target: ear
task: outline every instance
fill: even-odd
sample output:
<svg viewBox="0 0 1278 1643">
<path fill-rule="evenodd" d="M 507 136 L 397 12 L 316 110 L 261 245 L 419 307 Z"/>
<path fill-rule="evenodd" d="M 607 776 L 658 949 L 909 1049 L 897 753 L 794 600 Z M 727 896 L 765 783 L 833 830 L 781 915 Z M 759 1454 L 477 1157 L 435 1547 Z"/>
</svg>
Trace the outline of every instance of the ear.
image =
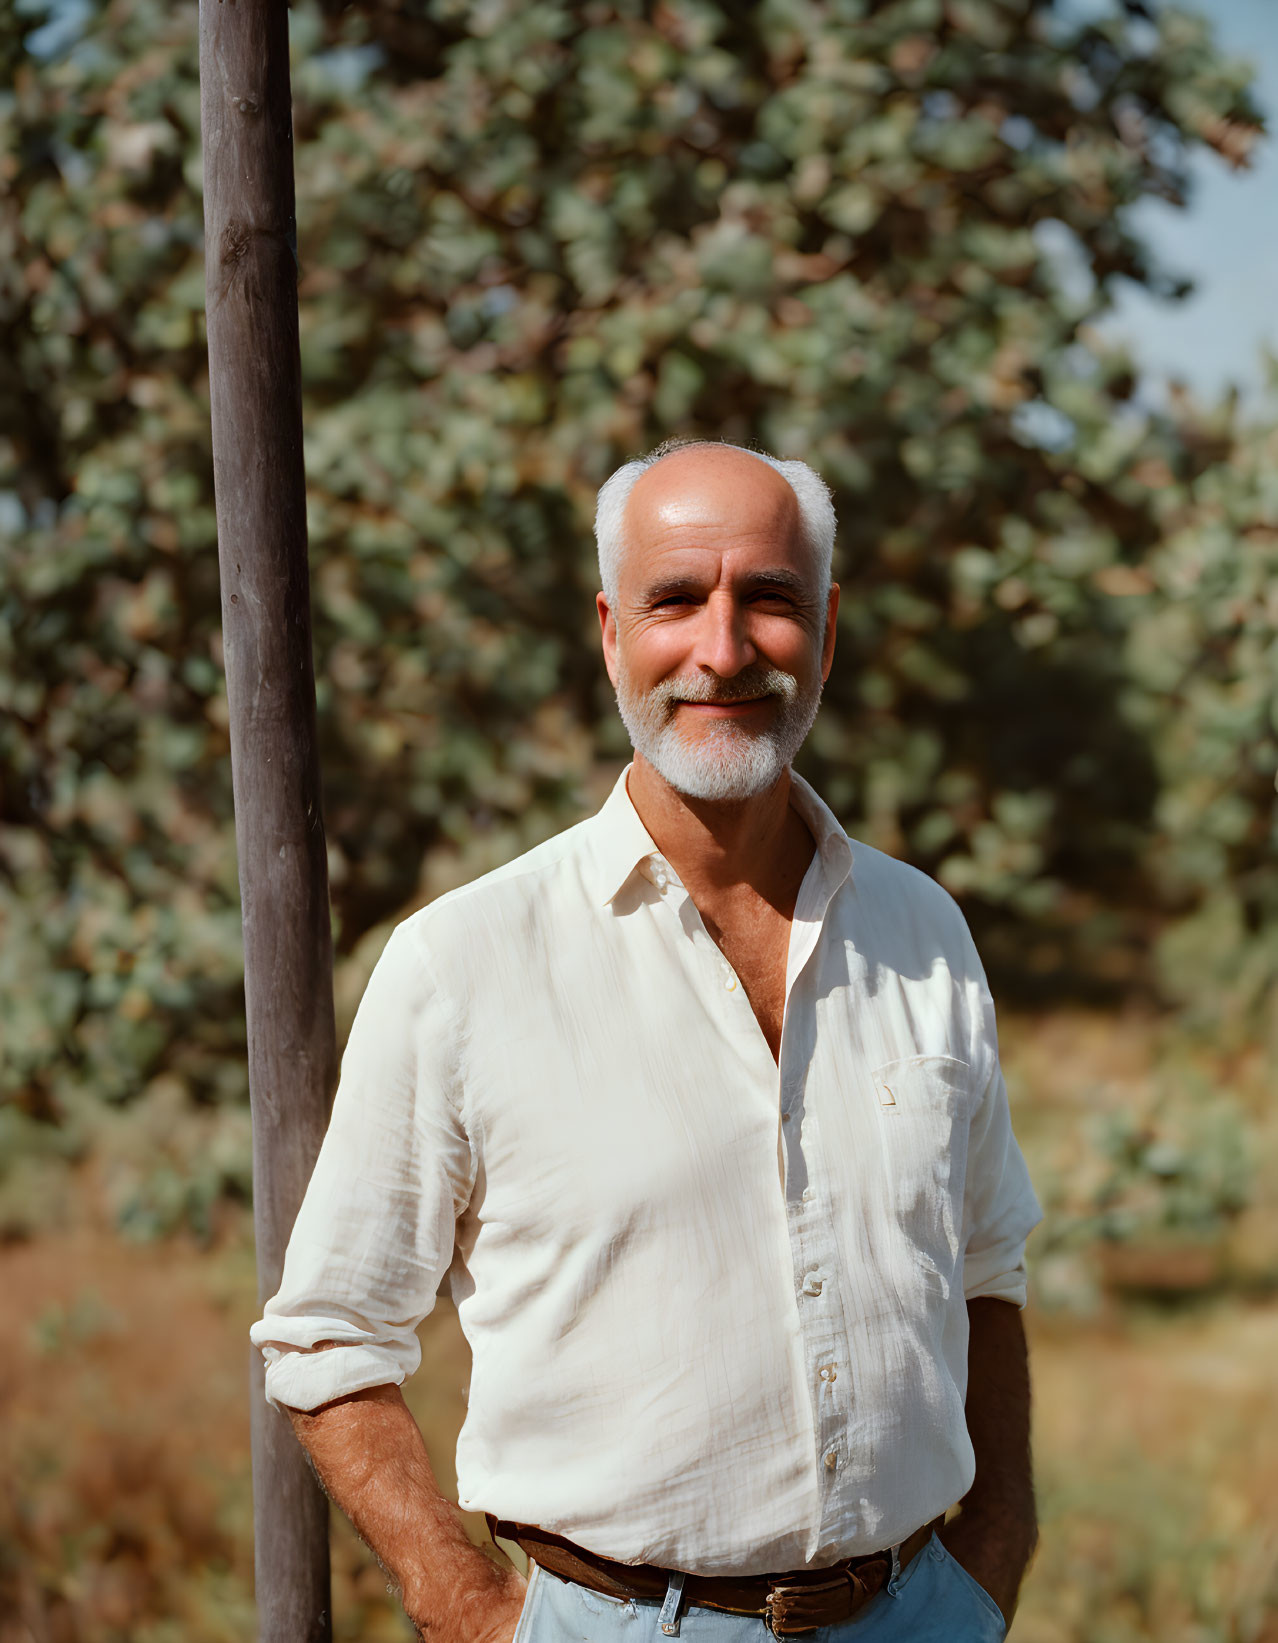
<svg viewBox="0 0 1278 1643">
<path fill-rule="evenodd" d="M 837 614 L 839 605 L 840 591 L 839 584 L 831 584 L 828 602 L 822 648 L 821 676 L 823 683 L 827 680 L 832 667 L 837 631 Z"/>
<path fill-rule="evenodd" d="M 616 689 L 618 679 L 616 622 L 606 594 L 601 591 L 596 595 L 596 606 L 600 622 L 602 647 L 605 664 L 610 680 Z"/>
</svg>

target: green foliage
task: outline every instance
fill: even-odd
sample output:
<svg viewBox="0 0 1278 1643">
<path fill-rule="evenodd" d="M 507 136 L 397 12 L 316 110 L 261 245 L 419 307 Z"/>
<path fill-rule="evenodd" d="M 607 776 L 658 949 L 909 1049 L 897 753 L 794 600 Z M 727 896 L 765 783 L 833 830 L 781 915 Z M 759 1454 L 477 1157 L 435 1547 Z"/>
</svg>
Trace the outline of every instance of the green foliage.
<svg viewBox="0 0 1278 1643">
<path fill-rule="evenodd" d="M 626 750 L 595 648 L 590 523 L 596 486 L 619 461 L 673 433 L 720 435 L 807 458 L 834 484 L 842 526 L 840 660 L 804 766 L 859 835 L 916 861 L 962 895 L 1001 988 L 1144 986 L 1152 934 L 1161 933 L 1162 984 L 1206 1011 L 1258 1009 L 1278 972 L 1274 844 L 1273 439 L 1236 423 L 1134 410 L 1132 362 L 1102 352 L 1087 329 L 1119 275 L 1171 292 L 1129 223 L 1141 198 L 1181 199 L 1195 148 L 1242 160 L 1259 126 L 1245 80 L 1191 14 L 1121 5 L 1084 24 L 1044 0 L 687 0 L 653 9 L 624 0 L 307 4 L 292 9 L 302 337 L 319 707 L 338 955 L 358 972 L 361 939 L 429 892 L 441 861 L 510 854 L 577 816 L 591 770 Z M 243 1103 L 243 1023 L 203 337 L 197 50 L 193 11 L 119 0 L 73 17 L 7 1 L 0 16 L 0 592 L 0 1020 L 3 1094 L 36 1120 L 84 1130 L 91 1106 L 174 1085 L 209 1115 Z"/>
<path fill-rule="evenodd" d="M 1067 1178 L 1054 1178 L 1049 1167 L 1044 1176 L 1044 1191 L 1053 1212 L 1035 1243 L 1040 1261 L 1059 1251 L 1134 1240 L 1157 1243 L 1163 1237 L 1198 1249 L 1222 1238 L 1252 1197 L 1247 1125 L 1235 1105 L 1217 1091 L 1164 1091 L 1144 1111 L 1122 1108 L 1096 1115 L 1087 1126 L 1088 1158 L 1082 1169 L 1075 1160 Z"/>
<path fill-rule="evenodd" d="M 1147 563 L 1151 584 L 1127 639 L 1127 665 L 1133 681 L 1133 705 L 1156 754 L 1159 783 L 1150 872 L 1176 916 L 1158 942 L 1163 978 L 1201 1026 L 1233 1033 L 1273 1008 L 1278 967 L 1278 599 L 1278 437 L 1272 429 L 1235 430 L 1221 417 L 1217 424 L 1188 424 L 1199 448 L 1225 450 L 1209 462 L 1154 475 L 1161 544 Z"/>
</svg>

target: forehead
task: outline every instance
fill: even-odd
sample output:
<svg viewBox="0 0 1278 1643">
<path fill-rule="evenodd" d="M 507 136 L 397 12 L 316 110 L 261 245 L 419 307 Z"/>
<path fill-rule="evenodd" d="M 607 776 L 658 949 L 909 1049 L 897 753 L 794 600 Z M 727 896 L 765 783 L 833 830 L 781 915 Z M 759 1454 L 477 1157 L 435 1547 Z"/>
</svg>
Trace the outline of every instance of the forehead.
<svg viewBox="0 0 1278 1643">
<path fill-rule="evenodd" d="M 641 579 L 672 572 L 710 571 L 728 557 L 734 567 L 746 572 L 764 562 L 813 575 L 812 555 L 803 537 L 801 512 L 793 489 L 775 469 L 743 452 L 709 449 L 676 453 L 646 471 L 635 484 L 625 511 L 625 551 L 620 569 L 623 580 Z"/>
</svg>

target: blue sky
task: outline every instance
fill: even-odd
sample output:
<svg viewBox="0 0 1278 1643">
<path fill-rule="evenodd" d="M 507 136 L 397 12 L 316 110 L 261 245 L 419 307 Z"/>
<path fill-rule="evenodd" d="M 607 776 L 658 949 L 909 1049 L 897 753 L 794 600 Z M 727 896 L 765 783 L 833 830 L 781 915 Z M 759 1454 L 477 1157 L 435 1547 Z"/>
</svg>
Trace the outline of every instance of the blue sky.
<svg viewBox="0 0 1278 1643">
<path fill-rule="evenodd" d="M 1278 0 L 1197 0 L 1196 8 L 1211 16 L 1224 51 L 1253 61 L 1259 74 L 1253 90 L 1267 115 L 1272 135 L 1254 152 L 1250 170 L 1235 173 L 1213 155 L 1202 155 L 1194 166 L 1195 186 L 1188 210 L 1179 211 L 1153 201 L 1142 204 L 1136 220 L 1168 269 L 1194 279 L 1195 293 L 1181 303 L 1157 302 L 1126 281 L 1115 314 L 1101 327 L 1105 333 L 1126 339 L 1158 385 L 1177 377 L 1202 394 L 1215 397 L 1232 382 L 1243 389 L 1248 401 L 1256 397 L 1264 376 L 1259 355 L 1265 342 L 1278 354 Z"/>
</svg>

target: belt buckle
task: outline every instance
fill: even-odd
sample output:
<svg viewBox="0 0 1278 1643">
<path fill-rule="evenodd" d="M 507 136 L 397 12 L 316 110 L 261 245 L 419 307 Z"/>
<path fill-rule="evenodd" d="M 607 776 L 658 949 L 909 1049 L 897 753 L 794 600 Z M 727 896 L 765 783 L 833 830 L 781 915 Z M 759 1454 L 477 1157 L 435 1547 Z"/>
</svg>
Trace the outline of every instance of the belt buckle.
<svg viewBox="0 0 1278 1643">
<path fill-rule="evenodd" d="M 774 1584 L 770 1581 L 765 1606 L 764 1625 L 771 1634 L 778 1637 L 802 1636 L 814 1632 L 829 1622 L 810 1614 L 810 1605 L 804 1601 L 820 1594 L 832 1593 L 844 1587 L 847 1582 L 845 1577 L 815 1583 L 793 1584 Z"/>
</svg>

